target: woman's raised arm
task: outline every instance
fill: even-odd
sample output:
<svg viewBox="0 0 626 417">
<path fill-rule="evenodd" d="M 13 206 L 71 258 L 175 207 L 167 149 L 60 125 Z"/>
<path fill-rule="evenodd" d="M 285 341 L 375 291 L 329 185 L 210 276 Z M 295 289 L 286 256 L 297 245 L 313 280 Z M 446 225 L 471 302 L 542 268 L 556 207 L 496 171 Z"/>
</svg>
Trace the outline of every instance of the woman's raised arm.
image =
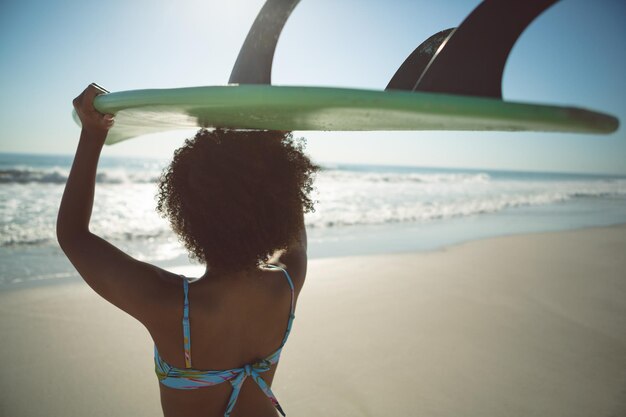
<svg viewBox="0 0 626 417">
<path fill-rule="evenodd" d="M 82 123 L 82 129 L 78 146 L 59 209 L 57 221 L 57 239 L 63 251 L 86 282 L 100 295 L 123 310 L 144 322 L 152 305 L 157 299 L 158 285 L 164 283 L 159 278 L 163 278 L 169 274 L 153 266 L 134 259 L 104 240 L 90 232 L 89 225 L 93 204 L 97 165 L 108 131 L 113 124 L 113 116 L 99 113 L 93 106 L 93 100 L 98 95 L 107 91 L 92 83 L 72 102 Z"/>
</svg>

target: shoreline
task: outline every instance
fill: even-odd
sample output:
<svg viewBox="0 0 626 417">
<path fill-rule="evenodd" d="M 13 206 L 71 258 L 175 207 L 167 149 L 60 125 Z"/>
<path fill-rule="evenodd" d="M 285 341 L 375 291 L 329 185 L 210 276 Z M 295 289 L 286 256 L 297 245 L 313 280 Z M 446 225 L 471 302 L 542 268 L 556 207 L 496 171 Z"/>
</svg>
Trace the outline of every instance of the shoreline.
<svg viewBox="0 0 626 417">
<path fill-rule="evenodd" d="M 294 327 L 272 387 L 287 414 L 299 416 L 415 415 L 420 416 L 558 416 L 619 415 L 626 411 L 626 264 L 626 225 L 559 232 L 544 232 L 471 241 L 428 252 L 316 259 L 310 262 L 307 282 L 298 303 Z M 157 383 L 153 370 L 151 340 L 146 330 L 136 321 L 102 299 L 82 282 L 0 292 L 0 328 L 5 339 L 0 348 L 5 373 L 0 378 L 0 414 L 17 417 L 36 415 L 97 417 L 111 415 L 155 416 L 160 414 Z"/>
<path fill-rule="evenodd" d="M 359 245 L 365 243 L 355 254 L 349 254 L 330 255 L 315 249 L 316 244 L 309 239 L 309 262 L 332 259 L 337 260 L 352 258 L 376 256 L 422 254 L 443 251 L 469 244 L 496 239 L 524 236 L 539 236 L 543 234 L 576 232 L 592 229 L 605 229 L 626 227 L 626 222 L 621 222 L 610 224 L 576 226 L 569 228 L 563 228 L 557 226 L 551 231 L 541 227 L 536 230 L 513 230 L 496 233 L 492 232 L 495 228 L 493 219 L 472 219 L 490 225 L 490 231 L 482 235 L 470 236 L 455 232 L 461 224 L 473 221 L 465 218 L 451 220 L 448 226 L 443 229 L 441 225 L 426 225 L 434 230 L 438 234 L 444 234 L 449 231 L 454 234 L 454 238 L 448 238 L 449 243 L 434 244 L 431 240 L 416 237 L 417 233 L 410 226 L 398 225 L 394 228 L 387 225 L 365 227 L 365 234 L 358 235 L 359 227 L 352 227 L 357 231 L 355 240 L 360 239 Z M 28 280 L 21 280 L 20 282 L 0 285 L 0 293 L 31 289 L 42 287 L 83 283 L 82 279 L 72 267 L 71 271 L 57 274 L 64 276 L 59 278 Z M 204 272 L 203 265 L 185 264 L 166 262 L 155 262 L 154 264 L 172 272 L 188 276 L 201 276 Z M 334 241 L 322 243 L 332 248 L 341 245 L 347 245 L 346 241 L 339 239 Z M 379 240 L 377 245 L 368 246 L 368 239 L 374 241 L 374 237 Z M 59 254 L 64 262 L 69 263 L 59 249 Z M 414 244 L 407 244 L 407 240 L 415 240 Z M 433 238 L 434 234 L 430 232 L 429 238 Z M 475 224 L 469 228 L 476 228 Z M 349 228 L 349 232 L 355 232 Z M 401 236 L 395 233 L 399 231 Z M 425 244 L 422 240 L 428 240 Z"/>
</svg>

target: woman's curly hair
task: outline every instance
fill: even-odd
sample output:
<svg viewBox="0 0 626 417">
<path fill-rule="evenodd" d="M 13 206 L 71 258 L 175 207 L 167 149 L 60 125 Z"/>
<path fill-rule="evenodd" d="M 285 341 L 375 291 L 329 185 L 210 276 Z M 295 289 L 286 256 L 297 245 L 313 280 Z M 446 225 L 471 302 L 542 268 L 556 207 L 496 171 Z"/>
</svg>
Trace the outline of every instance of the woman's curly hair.
<svg viewBox="0 0 626 417">
<path fill-rule="evenodd" d="M 251 268 L 266 261 L 276 250 L 286 248 L 298 238 L 303 220 L 303 213 L 315 210 L 310 195 L 315 172 L 319 169 L 303 152 L 303 140 L 294 140 L 291 133 L 274 131 L 250 131 L 218 129 L 210 130 L 202 129 L 174 153 L 173 161 L 163 172 L 159 180 L 157 211 L 169 220 L 172 227 L 193 258 L 213 269 L 234 270 Z"/>
</svg>

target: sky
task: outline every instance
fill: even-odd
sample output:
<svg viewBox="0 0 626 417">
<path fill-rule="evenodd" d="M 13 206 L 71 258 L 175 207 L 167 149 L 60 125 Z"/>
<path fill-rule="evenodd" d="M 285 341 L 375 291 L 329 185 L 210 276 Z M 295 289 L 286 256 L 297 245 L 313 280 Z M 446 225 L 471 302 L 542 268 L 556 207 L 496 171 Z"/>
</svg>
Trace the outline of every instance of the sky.
<svg viewBox="0 0 626 417">
<path fill-rule="evenodd" d="M 226 84 L 240 47 L 264 0 L 189 0 L 167 1 L 143 0 L 111 0 L 104 2 L 85 0 L 0 0 L 0 152 L 73 154 L 80 131 L 71 118 L 71 100 L 93 81 L 112 91 Z M 521 36 L 508 59 L 503 79 L 504 100 L 584 107 L 618 116 L 622 127 L 610 135 L 510 132 L 295 132 L 307 138 L 307 150 L 316 162 L 618 174 L 626 175 L 626 35 L 626 3 L 622 0 L 561 0 L 537 18 Z M 414 0 L 301 0 L 283 29 L 274 58 L 272 82 L 277 85 L 329 86 L 382 90 L 405 59 L 424 39 L 441 30 L 456 26 L 480 3 L 476 0 L 434 1 Z M 103 155 L 169 158 L 189 133 L 146 136 L 104 148 Z"/>
</svg>

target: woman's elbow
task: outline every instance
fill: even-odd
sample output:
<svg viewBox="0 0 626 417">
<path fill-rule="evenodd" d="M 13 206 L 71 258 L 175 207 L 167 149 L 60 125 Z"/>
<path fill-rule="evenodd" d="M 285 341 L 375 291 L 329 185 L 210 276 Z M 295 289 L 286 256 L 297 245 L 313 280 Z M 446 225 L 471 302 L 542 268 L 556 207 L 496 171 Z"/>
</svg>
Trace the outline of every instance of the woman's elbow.
<svg viewBox="0 0 626 417">
<path fill-rule="evenodd" d="M 89 231 L 81 231 L 76 229 L 69 226 L 62 216 L 58 216 L 56 224 L 56 233 L 57 241 L 62 250 L 67 253 L 70 248 L 75 246 L 80 243 L 80 241 L 84 239 L 85 235 L 89 233 Z"/>
</svg>

